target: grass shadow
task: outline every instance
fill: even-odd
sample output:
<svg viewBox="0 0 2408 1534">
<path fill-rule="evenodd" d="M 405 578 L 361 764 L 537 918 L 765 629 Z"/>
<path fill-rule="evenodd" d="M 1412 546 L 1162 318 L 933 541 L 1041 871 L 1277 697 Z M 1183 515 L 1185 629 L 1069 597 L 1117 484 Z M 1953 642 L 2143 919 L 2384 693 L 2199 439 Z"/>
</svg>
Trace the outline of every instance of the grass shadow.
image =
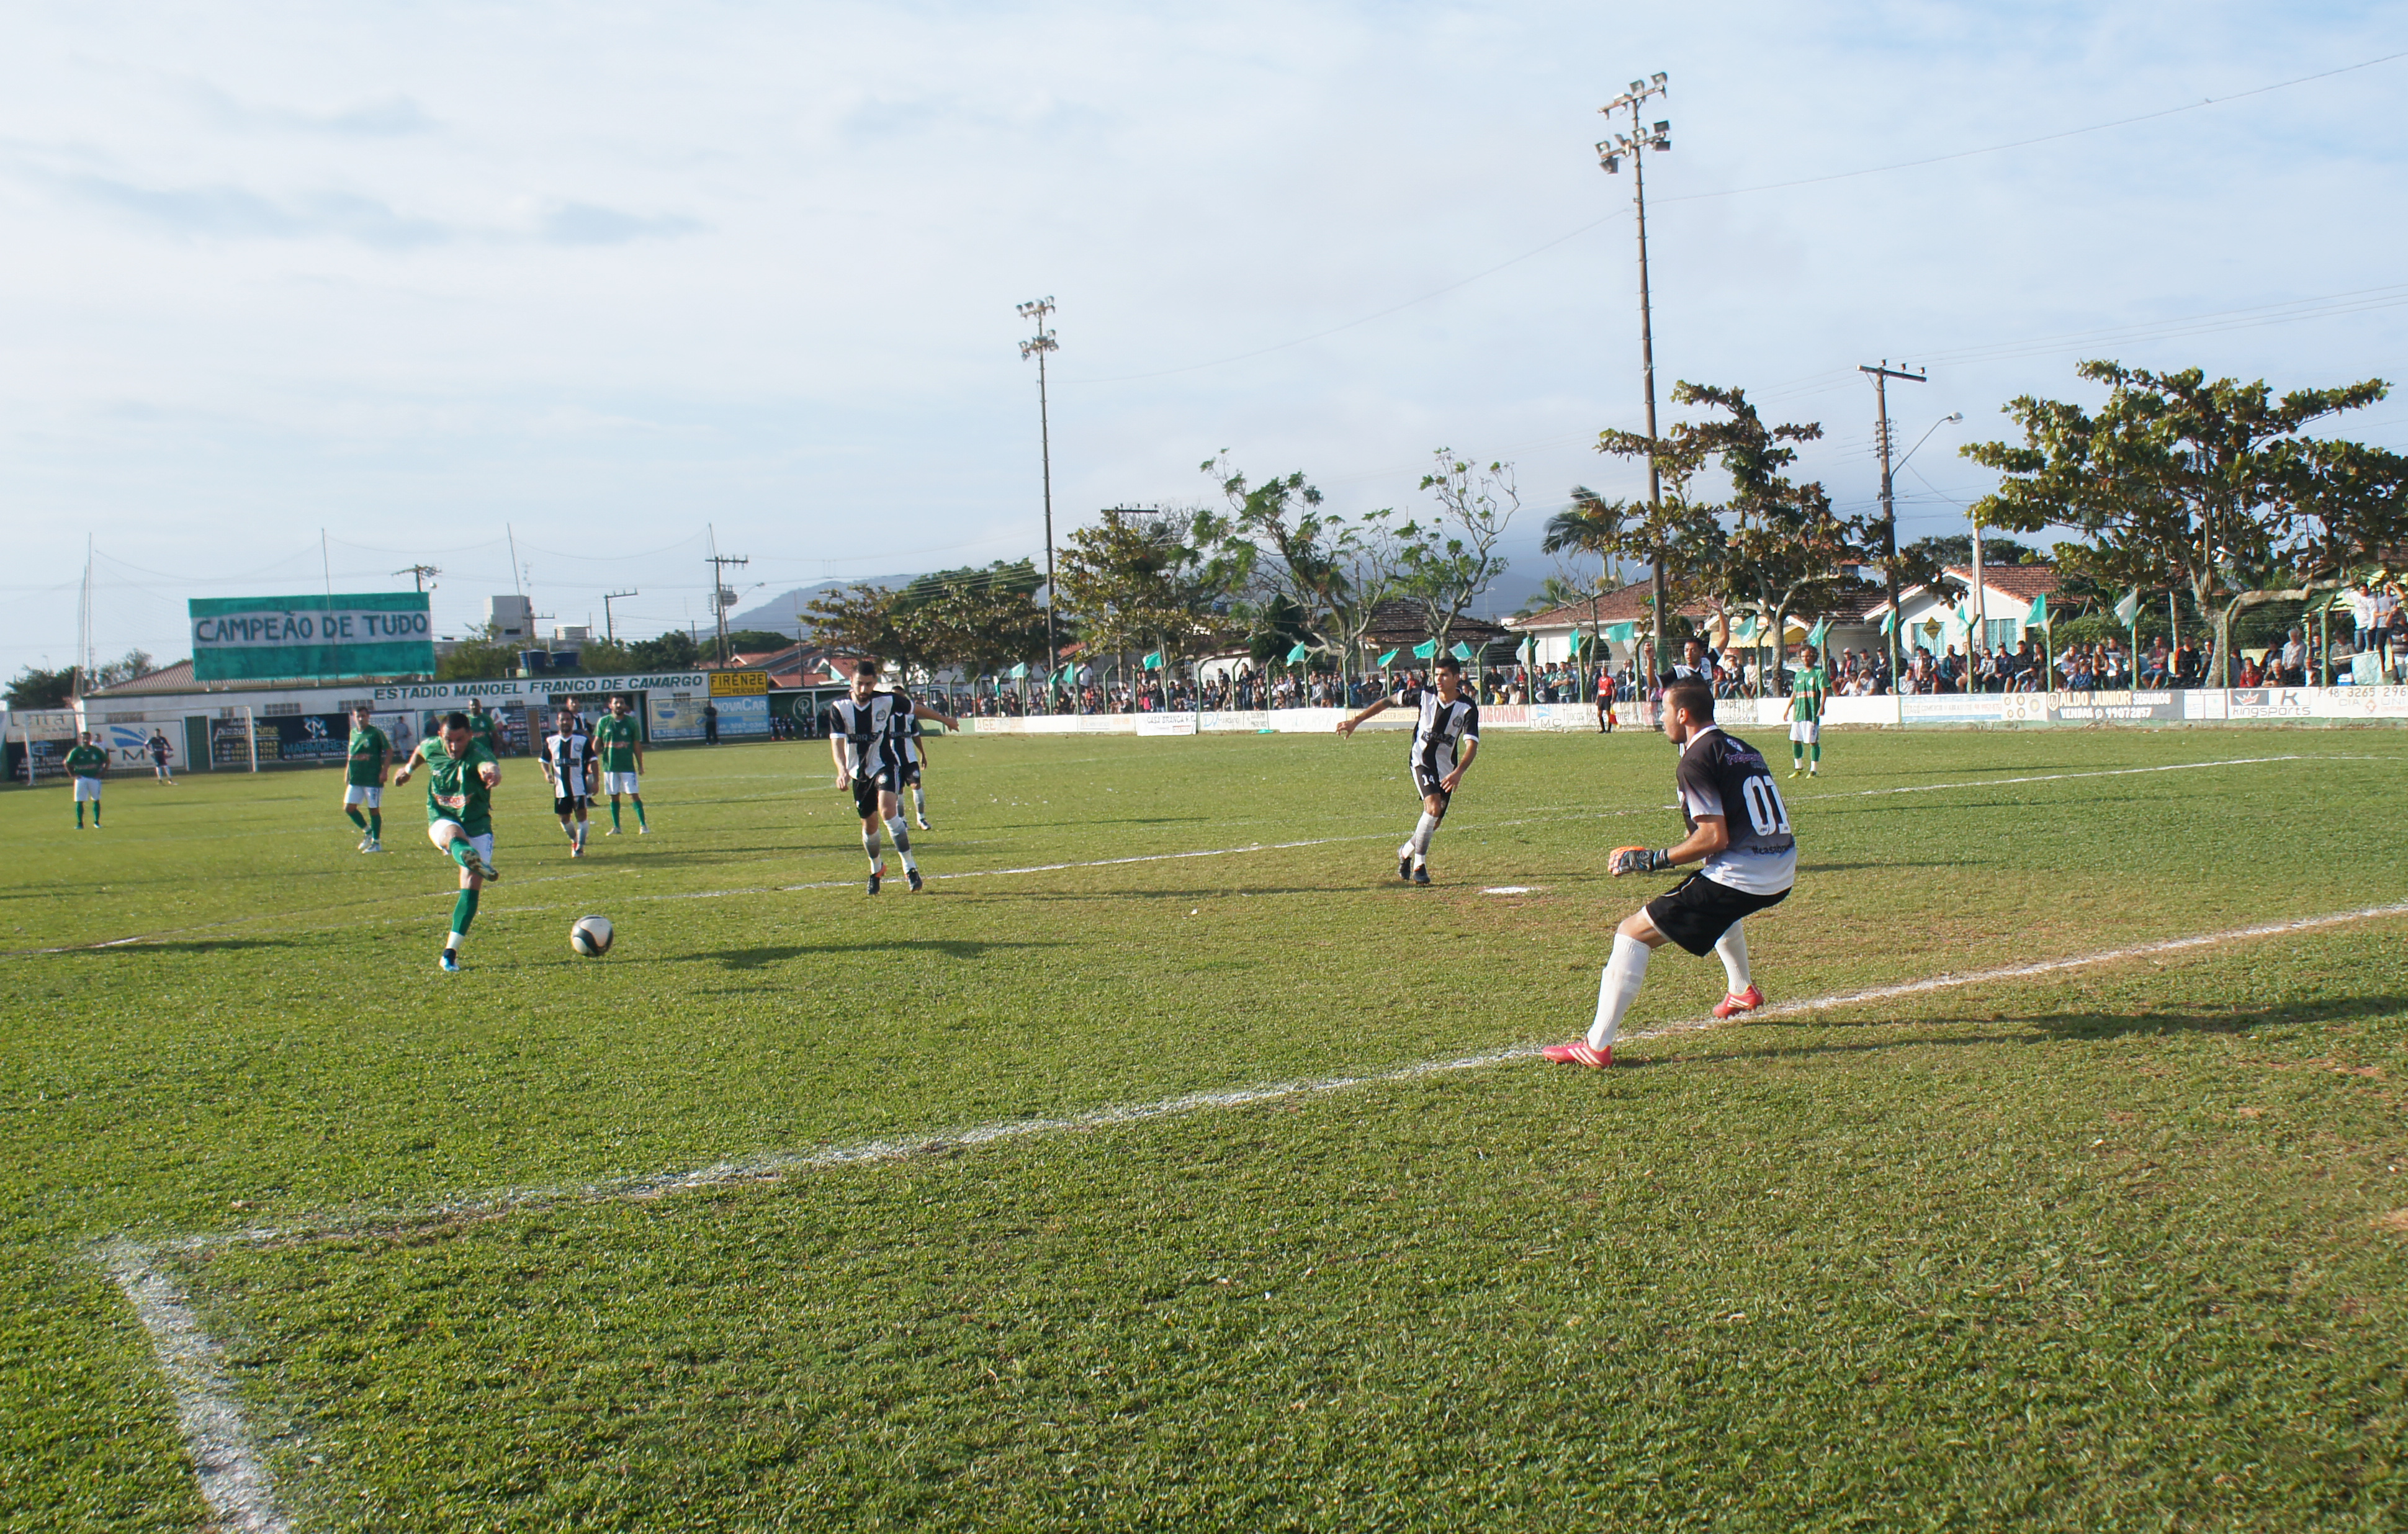
<svg viewBox="0 0 2408 1534">
<path fill-rule="evenodd" d="M 925 939 L 844 942 L 778 944 L 665 957 L 648 962 L 673 964 L 710 963 L 730 970 L 755 969 L 794 959 L 841 954 L 890 954 L 899 952 L 920 952 L 953 959 L 976 959 L 995 951 L 1074 946 L 1067 940 L 1011 940 Z"/>
</svg>

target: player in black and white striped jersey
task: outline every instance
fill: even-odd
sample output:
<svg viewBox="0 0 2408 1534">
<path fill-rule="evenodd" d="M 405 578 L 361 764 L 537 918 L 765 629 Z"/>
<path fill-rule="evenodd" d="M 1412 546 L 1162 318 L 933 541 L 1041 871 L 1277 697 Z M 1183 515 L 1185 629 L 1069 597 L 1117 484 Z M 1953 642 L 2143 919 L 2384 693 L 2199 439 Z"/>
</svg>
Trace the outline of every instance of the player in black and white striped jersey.
<svg viewBox="0 0 2408 1534">
<path fill-rule="evenodd" d="M 1429 688 L 1408 686 L 1376 701 L 1337 724 L 1337 732 L 1350 737 L 1360 723 L 1392 707 L 1418 711 L 1410 759 L 1415 786 L 1423 800 L 1423 812 L 1412 836 L 1398 851 L 1398 876 L 1419 885 L 1428 885 L 1427 855 L 1430 840 L 1451 804 L 1451 797 L 1479 750 L 1478 705 L 1463 691 L 1460 662 L 1442 654 L 1434 661 Z"/>
<path fill-rule="evenodd" d="M 951 728 L 958 728 L 956 718 L 898 692 L 879 692 L 880 664 L 872 657 L 856 663 L 849 694 L 830 706 L 831 724 L 829 741 L 839 790 L 851 787 L 862 823 L 863 843 L 870 866 L 867 890 L 873 896 L 880 892 L 884 871 L 880 835 L 881 826 L 892 834 L 911 891 L 923 889 L 923 880 L 912 855 L 899 801 L 902 776 L 897 721 L 913 716 L 937 719 Z"/>
</svg>

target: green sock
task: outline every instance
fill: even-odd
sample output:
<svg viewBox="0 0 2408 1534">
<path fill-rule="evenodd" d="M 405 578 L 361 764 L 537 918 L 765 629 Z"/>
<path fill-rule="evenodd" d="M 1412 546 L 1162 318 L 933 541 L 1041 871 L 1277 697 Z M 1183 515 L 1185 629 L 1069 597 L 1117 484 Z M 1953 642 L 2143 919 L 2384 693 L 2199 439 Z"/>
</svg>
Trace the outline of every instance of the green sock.
<svg viewBox="0 0 2408 1534">
<path fill-rule="evenodd" d="M 633 801 L 638 819 L 639 828 L 646 826 L 645 812 L 643 802 L 639 796 L 633 796 Z"/>
<path fill-rule="evenodd" d="M 75 805 L 77 824 L 79 829 L 84 824 L 84 810 L 83 807 L 84 801 L 79 799 Z"/>
<path fill-rule="evenodd" d="M 1812 760 L 1814 764 L 1819 765 L 1820 757 L 1820 751 L 1819 740 L 1811 746 Z"/>
<path fill-rule="evenodd" d="M 464 869 L 471 868 L 471 861 L 475 856 L 475 850 L 466 837 L 455 838 L 449 845 L 448 855 Z"/>
<path fill-rule="evenodd" d="M 1793 759 L 1793 768 L 1802 764 L 1805 747 L 1802 742 L 1792 742 Z"/>
<path fill-rule="evenodd" d="M 373 808 L 368 811 L 368 826 L 370 838 L 380 840 L 381 827 L 380 810 Z"/>
<path fill-rule="evenodd" d="M 456 899 L 452 923 L 452 932 L 456 935 L 465 936 L 477 911 L 479 903 L 479 892 L 475 890 L 462 890 Z"/>
<path fill-rule="evenodd" d="M 366 831 L 367 825 L 367 822 L 359 810 L 353 806 L 346 805 L 345 810 L 347 816 L 358 827 Z"/>
<path fill-rule="evenodd" d="M 619 796 L 613 793 L 610 796 L 610 828 L 614 831 L 619 828 Z"/>
</svg>

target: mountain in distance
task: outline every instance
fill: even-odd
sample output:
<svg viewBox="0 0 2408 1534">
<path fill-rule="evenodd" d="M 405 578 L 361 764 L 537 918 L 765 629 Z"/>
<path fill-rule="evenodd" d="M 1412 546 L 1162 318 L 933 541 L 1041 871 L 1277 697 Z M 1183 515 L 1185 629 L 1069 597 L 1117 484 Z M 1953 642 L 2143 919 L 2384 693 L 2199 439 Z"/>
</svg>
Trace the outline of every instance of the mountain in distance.
<svg viewBox="0 0 2408 1534">
<path fill-rule="evenodd" d="M 729 629 L 752 629 L 792 634 L 796 631 L 798 616 L 810 603 L 827 593 L 860 584 L 890 589 L 899 587 L 917 578 L 916 574 L 896 574 L 869 577 L 857 580 L 832 580 L 791 590 L 738 612 L 731 613 L 728 619 Z"/>
</svg>

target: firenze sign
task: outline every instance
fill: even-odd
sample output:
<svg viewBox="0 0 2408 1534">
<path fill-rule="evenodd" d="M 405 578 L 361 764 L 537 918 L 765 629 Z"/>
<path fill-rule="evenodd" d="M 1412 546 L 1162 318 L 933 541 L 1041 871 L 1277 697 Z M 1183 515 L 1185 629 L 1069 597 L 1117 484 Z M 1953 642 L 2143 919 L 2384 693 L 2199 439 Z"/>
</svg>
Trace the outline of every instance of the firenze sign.
<svg viewBox="0 0 2408 1534">
<path fill-rule="evenodd" d="M 432 674 L 435 659 L 427 595 L 414 592 L 250 598 L 193 599 L 189 606 L 195 679 L 203 681 L 284 680 Z"/>
</svg>

